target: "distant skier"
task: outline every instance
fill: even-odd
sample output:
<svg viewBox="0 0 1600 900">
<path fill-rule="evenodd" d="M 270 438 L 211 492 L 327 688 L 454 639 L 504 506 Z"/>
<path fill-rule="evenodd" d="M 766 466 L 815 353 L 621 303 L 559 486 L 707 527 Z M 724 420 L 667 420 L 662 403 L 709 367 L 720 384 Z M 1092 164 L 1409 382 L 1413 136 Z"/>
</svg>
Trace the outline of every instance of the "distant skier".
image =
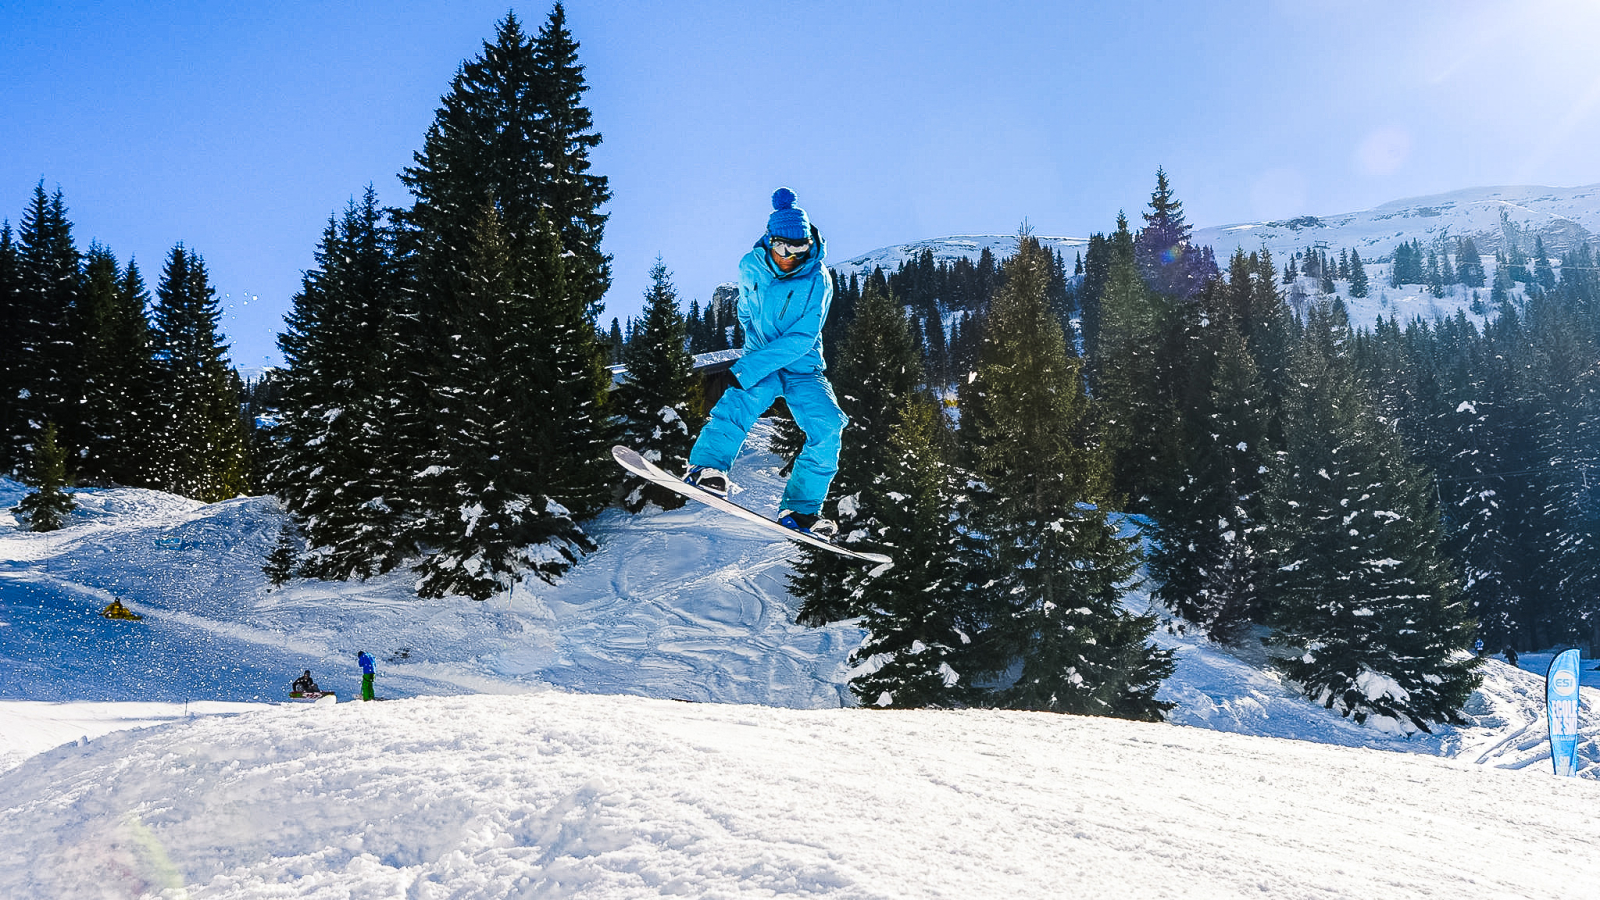
<svg viewBox="0 0 1600 900">
<path fill-rule="evenodd" d="M 780 187 L 774 194 L 766 233 L 740 261 L 740 295 L 736 312 L 745 334 L 745 353 L 732 368 L 733 385 L 719 398 L 689 455 L 690 468 L 684 481 L 725 498 L 730 489 L 727 473 L 755 421 L 781 395 L 807 439 L 795 463 L 780 505 L 779 523 L 827 539 L 838 533 L 836 524 L 821 516 L 823 502 L 837 469 L 842 430 L 848 422 L 824 373 L 821 332 L 834 292 L 830 271 L 823 264 L 827 246 L 790 189 Z"/>
<path fill-rule="evenodd" d="M 1476 656 L 1481 658 L 1485 655 L 1484 650 L 1485 646 L 1483 640 L 1480 638 L 1475 640 L 1473 647 L 1474 652 Z"/>
<path fill-rule="evenodd" d="M 358 662 L 363 673 L 361 695 L 363 701 L 370 701 L 375 700 L 374 682 L 375 678 L 375 663 L 372 657 L 363 650 L 358 652 Z"/>
<path fill-rule="evenodd" d="M 1508 644 L 1504 647 L 1503 654 L 1508 664 L 1514 667 L 1517 667 L 1518 655 L 1514 647 Z"/>
</svg>

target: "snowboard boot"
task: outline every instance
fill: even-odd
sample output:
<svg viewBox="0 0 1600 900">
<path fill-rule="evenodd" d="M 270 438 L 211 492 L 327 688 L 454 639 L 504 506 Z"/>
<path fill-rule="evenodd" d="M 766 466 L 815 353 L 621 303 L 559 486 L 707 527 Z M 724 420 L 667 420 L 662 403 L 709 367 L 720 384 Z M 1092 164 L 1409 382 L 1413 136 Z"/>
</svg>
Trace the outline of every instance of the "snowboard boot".
<svg viewBox="0 0 1600 900">
<path fill-rule="evenodd" d="M 785 527 L 831 542 L 838 532 L 837 525 L 832 521 L 817 515 L 801 513 L 785 510 L 778 516 L 778 522 Z"/>
<path fill-rule="evenodd" d="M 684 479 L 685 482 L 709 493 L 724 499 L 728 497 L 730 489 L 730 483 L 727 475 L 724 471 L 706 466 L 691 466 Z"/>
</svg>

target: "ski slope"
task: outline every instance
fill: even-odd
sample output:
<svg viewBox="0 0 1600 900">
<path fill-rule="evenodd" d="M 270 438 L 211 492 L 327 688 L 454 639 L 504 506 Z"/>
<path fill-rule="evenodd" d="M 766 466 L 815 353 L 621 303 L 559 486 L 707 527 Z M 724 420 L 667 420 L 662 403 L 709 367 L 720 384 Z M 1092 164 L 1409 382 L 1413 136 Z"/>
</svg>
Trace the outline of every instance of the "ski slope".
<svg viewBox="0 0 1600 900">
<path fill-rule="evenodd" d="M 404 572 L 353 584 L 298 580 L 271 590 L 260 570 L 282 518 L 270 497 L 207 505 L 144 490 L 84 490 L 67 529 L 43 536 L 20 531 L 8 515 L 23 489 L 0 481 L 0 897 L 267 897 L 1066 896 L 1115 891 L 1160 896 L 1446 897 L 1590 895 L 1600 868 L 1592 817 L 1600 797 L 1600 726 L 1592 712 L 1600 675 L 1586 659 L 1579 779 L 1552 777 L 1542 716 L 1544 655 L 1524 655 L 1521 670 L 1491 659 L 1464 726 L 1408 738 L 1357 726 L 1295 696 L 1253 653 L 1225 652 L 1173 626 L 1156 637 L 1179 654 L 1162 696 L 1179 704 L 1163 725 L 1024 713 L 861 710 L 849 705 L 847 657 L 862 635 L 851 625 L 798 628 L 783 586 L 794 545 L 695 504 L 678 511 L 603 515 L 593 529 L 601 546 L 556 587 L 539 584 L 487 602 L 417 599 Z M 284 705 L 288 682 L 306 668 L 344 700 L 356 694 L 360 648 L 378 657 L 380 704 Z M 772 506 L 782 487 L 759 432 L 733 470 L 746 506 Z M 111 622 L 94 613 L 115 597 L 146 619 Z"/>
</svg>

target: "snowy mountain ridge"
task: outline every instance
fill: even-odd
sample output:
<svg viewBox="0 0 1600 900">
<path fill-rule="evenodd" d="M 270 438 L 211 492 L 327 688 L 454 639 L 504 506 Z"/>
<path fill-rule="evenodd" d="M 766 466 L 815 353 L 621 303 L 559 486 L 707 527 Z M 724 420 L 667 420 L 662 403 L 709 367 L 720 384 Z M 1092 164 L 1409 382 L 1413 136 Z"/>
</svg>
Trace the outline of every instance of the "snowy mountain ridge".
<svg viewBox="0 0 1600 900">
<path fill-rule="evenodd" d="M 1369 262 L 1388 260 L 1398 244 L 1420 239 L 1425 248 L 1441 237 L 1472 237 L 1481 253 L 1491 255 L 1503 245 L 1502 212 L 1526 237 L 1525 251 L 1532 253 L 1534 236 L 1542 237 L 1552 257 L 1579 243 L 1595 243 L 1600 232 L 1600 183 L 1576 187 L 1516 186 L 1480 187 L 1392 201 L 1368 210 L 1327 215 L 1307 215 L 1284 220 L 1197 227 L 1193 230 L 1193 243 L 1213 248 L 1222 266 L 1236 248 L 1249 252 L 1265 248 L 1280 262 L 1297 251 L 1355 249 Z M 1016 253 L 1017 236 L 975 234 L 925 239 L 881 248 L 851 258 L 835 267 L 842 275 L 869 274 L 875 266 L 892 273 L 902 263 L 931 250 L 937 263 L 965 257 L 975 262 L 986 248 L 999 260 Z M 1087 248 L 1088 238 L 1040 236 L 1047 249 L 1060 250 L 1068 261 Z M 1110 232 L 1113 222 L 1092 231 Z"/>
</svg>

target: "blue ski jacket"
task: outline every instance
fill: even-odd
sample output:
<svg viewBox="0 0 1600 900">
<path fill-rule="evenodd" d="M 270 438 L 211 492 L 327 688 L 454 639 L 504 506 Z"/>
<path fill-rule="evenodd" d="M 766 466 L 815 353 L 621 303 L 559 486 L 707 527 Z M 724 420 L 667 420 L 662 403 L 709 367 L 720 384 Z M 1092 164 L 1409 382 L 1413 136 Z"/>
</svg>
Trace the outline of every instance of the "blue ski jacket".
<svg viewBox="0 0 1600 900">
<path fill-rule="evenodd" d="M 741 385 L 751 387 L 781 369 L 821 372 L 824 368 L 821 332 L 834 292 L 832 278 L 824 263 L 826 246 L 815 226 L 811 229 L 813 248 L 809 257 L 792 272 L 785 273 L 773 262 L 769 250 L 769 237 L 764 235 L 740 261 L 740 296 L 736 312 L 745 333 L 745 353 L 731 369 Z"/>
<path fill-rule="evenodd" d="M 369 655 L 363 652 L 358 655 L 358 662 L 362 670 L 363 674 L 375 674 L 375 664 L 373 658 Z"/>
</svg>

